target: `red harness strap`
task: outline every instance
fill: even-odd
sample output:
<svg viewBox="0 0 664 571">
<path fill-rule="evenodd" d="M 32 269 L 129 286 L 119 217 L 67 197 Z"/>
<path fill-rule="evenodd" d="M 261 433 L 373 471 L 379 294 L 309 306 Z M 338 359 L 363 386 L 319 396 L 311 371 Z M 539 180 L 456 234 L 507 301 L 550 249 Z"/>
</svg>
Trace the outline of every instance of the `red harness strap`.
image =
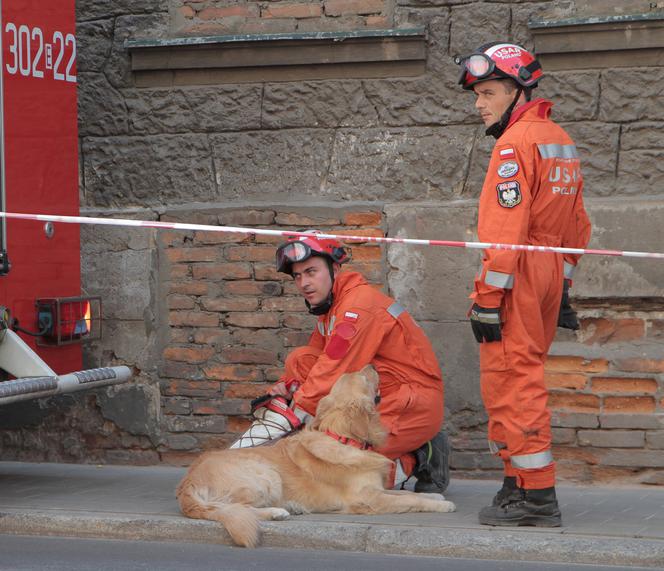
<svg viewBox="0 0 664 571">
<path fill-rule="evenodd" d="M 331 437 L 343 444 L 346 444 L 359 449 L 364 450 L 373 450 L 373 446 L 367 442 L 363 442 L 359 441 L 346 437 L 340 435 L 335 433 L 328 429 L 324 433 Z"/>
</svg>

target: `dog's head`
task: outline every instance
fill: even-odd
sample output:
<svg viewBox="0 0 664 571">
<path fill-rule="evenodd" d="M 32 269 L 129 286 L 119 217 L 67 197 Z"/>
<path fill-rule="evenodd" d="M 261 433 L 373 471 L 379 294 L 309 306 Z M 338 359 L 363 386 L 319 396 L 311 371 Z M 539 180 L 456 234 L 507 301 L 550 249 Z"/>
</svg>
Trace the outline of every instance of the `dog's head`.
<svg viewBox="0 0 664 571">
<path fill-rule="evenodd" d="M 385 440 L 386 434 L 380 422 L 379 414 L 376 409 L 376 398 L 379 380 L 378 374 L 372 366 L 368 365 L 358 372 L 344 374 L 335 382 L 330 393 L 319 402 L 315 418 L 311 426 L 313 429 L 322 431 L 329 430 L 348 438 L 368 443 L 375 447 L 380 445 Z"/>
</svg>

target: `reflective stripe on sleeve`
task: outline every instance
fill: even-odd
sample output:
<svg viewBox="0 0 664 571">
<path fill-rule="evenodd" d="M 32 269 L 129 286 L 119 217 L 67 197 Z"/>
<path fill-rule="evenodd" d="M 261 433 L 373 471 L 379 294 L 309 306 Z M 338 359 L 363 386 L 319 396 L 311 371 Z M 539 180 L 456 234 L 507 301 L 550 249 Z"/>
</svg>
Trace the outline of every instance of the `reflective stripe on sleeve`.
<svg viewBox="0 0 664 571">
<path fill-rule="evenodd" d="M 577 149 L 574 144 L 566 145 L 557 144 L 539 144 L 538 149 L 542 158 L 545 159 L 557 158 L 570 159 L 578 159 L 579 157 Z"/>
<path fill-rule="evenodd" d="M 564 277 L 571 280 L 573 277 L 576 267 L 576 266 L 565 261 L 564 264 L 563 269 L 564 273 Z"/>
<path fill-rule="evenodd" d="M 395 319 L 399 319 L 398 318 L 404 311 L 406 311 L 405 308 L 398 303 L 394 302 L 387 308 L 387 312 Z"/>
<path fill-rule="evenodd" d="M 331 335 L 334 328 L 335 323 L 336 319 L 336 316 L 333 315 L 330 320 L 327 330 L 327 336 L 329 336 Z"/>
<path fill-rule="evenodd" d="M 496 287 L 507 289 L 513 288 L 514 278 L 512 274 L 508 274 L 489 270 L 487 272 L 484 280 L 486 284 Z"/>
<path fill-rule="evenodd" d="M 546 450 L 538 453 L 519 455 L 512 455 L 510 459 L 512 466 L 519 469 L 534 469 L 546 467 L 554 462 L 551 450 Z"/>
</svg>

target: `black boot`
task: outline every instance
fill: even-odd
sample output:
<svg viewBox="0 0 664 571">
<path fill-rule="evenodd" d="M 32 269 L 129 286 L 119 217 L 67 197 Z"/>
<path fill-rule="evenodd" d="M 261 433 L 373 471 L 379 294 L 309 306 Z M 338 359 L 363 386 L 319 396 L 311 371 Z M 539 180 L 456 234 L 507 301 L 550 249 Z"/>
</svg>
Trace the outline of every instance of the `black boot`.
<svg viewBox="0 0 664 571">
<path fill-rule="evenodd" d="M 520 500 L 522 496 L 522 488 L 519 488 L 517 484 L 517 480 L 515 476 L 505 476 L 503 482 L 501 489 L 497 492 L 492 501 L 492 506 L 499 506 L 513 501 Z"/>
<path fill-rule="evenodd" d="M 520 497 L 519 499 L 512 499 L 501 504 L 489 506 L 482 509 L 479 514 L 479 523 L 494 526 L 522 526 L 559 527 L 562 523 L 561 514 L 556 497 L 555 487 L 537 490 L 516 490 Z"/>
<path fill-rule="evenodd" d="M 417 462 L 412 475 L 418 479 L 413 490 L 418 493 L 443 493 L 448 486 L 450 478 L 449 464 L 449 460 L 451 448 L 445 431 L 441 430 L 434 438 L 426 443 L 415 451 Z"/>
</svg>

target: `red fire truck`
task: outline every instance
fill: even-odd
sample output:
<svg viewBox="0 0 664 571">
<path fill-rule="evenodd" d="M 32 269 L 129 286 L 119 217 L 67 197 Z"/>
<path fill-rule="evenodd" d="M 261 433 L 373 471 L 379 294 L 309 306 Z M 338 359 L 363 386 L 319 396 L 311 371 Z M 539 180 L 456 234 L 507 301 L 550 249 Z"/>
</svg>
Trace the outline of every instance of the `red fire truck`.
<svg viewBox="0 0 664 571">
<path fill-rule="evenodd" d="M 75 0 L 0 0 L 1 75 L 0 84 L 0 175 L 1 183 L 0 212 L 13 212 L 77 215 L 79 211 L 76 69 Z M 80 247 L 79 226 L 0 219 L 0 370 L 6 380 L 0 381 L 0 404 L 127 381 L 131 374 L 126 366 L 82 371 L 81 342 L 101 335 L 101 302 L 99 298 L 81 296 Z"/>
</svg>

